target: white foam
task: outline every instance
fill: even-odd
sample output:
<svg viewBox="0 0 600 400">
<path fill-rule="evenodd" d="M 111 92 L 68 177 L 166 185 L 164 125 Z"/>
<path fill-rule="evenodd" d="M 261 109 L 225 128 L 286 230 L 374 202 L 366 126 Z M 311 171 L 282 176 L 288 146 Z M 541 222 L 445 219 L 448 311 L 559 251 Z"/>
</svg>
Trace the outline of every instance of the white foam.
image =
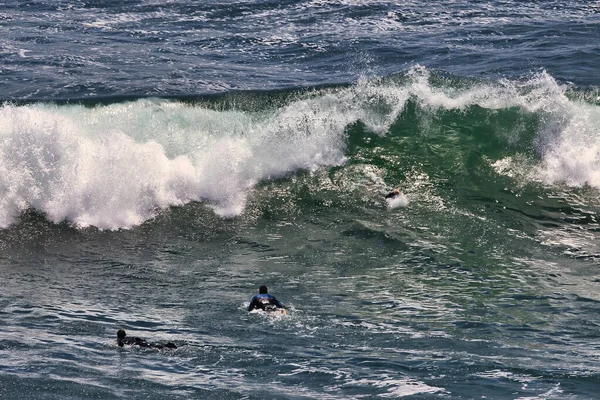
<svg viewBox="0 0 600 400">
<path fill-rule="evenodd" d="M 398 207 L 405 207 L 408 205 L 409 201 L 407 197 L 404 193 L 401 193 L 391 198 L 386 199 L 387 204 L 389 209 L 394 209 Z"/>
<path fill-rule="evenodd" d="M 518 175 L 543 180 L 549 184 L 560 182 L 575 186 L 589 185 L 600 189 L 600 112 L 597 106 L 568 99 L 563 88 L 544 72 L 526 82 L 482 83 L 463 88 L 431 85 L 430 71 L 418 65 L 409 72 L 407 82 L 361 81 L 349 88 L 324 90 L 309 94 L 278 109 L 257 112 L 219 111 L 172 101 L 146 100 L 98 107 L 33 105 L 22 106 L 4 105 L 0 109 L 0 226 L 9 226 L 26 208 L 36 208 L 54 222 L 66 220 L 79 227 L 95 226 L 102 229 L 130 228 L 156 216 L 160 210 L 194 201 L 205 201 L 221 216 L 232 217 L 243 212 L 249 191 L 261 180 L 277 178 L 302 169 L 313 171 L 323 166 L 335 166 L 345 163 L 345 128 L 360 119 L 370 131 L 384 136 L 410 99 L 416 100 L 424 109 L 463 109 L 475 105 L 492 110 L 517 107 L 525 111 L 539 113 L 542 127 L 536 140 L 543 161 L 522 166 L 529 171 Z M 516 171 L 508 160 L 496 160 L 497 172 Z M 390 203 L 390 207 L 407 206 L 408 198 L 402 196 Z"/>
<path fill-rule="evenodd" d="M 535 145 L 542 161 L 537 161 L 522 156 L 510 157 L 494 161 L 492 164 L 498 173 L 507 175 L 525 182 L 530 181 L 541 182 L 549 185 L 562 184 L 572 187 L 589 186 L 600 190 L 600 107 L 582 101 L 569 99 L 566 94 L 567 88 L 559 86 L 548 74 L 542 74 L 536 82 L 529 82 L 533 89 L 525 95 L 514 95 L 513 104 L 531 112 L 536 112 L 540 117 L 540 128 L 536 134 L 534 145 Z"/>
<path fill-rule="evenodd" d="M 366 378 L 351 380 L 346 384 L 350 386 L 372 386 L 385 389 L 387 393 L 380 394 L 379 397 L 392 398 L 397 398 L 409 396 L 446 392 L 445 388 L 430 386 L 422 382 L 408 378 L 397 378 L 385 375 L 373 379 Z"/>
<path fill-rule="evenodd" d="M 567 95 L 567 86 L 559 85 L 547 72 L 542 72 L 525 81 L 513 81 L 503 80 L 496 84 L 485 83 L 458 90 L 446 87 L 439 88 L 430 84 L 430 71 L 418 66 L 410 71 L 410 92 L 424 109 L 455 109 L 462 110 L 474 105 L 490 110 L 517 108 L 525 112 L 536 113 L 539 120 L 539 129 L 533 142 L 541 158 L 541 163 L 528 158 L 517 157 L 491 161 L 498 173 L 509 173 L 514 177 L 518 177 L 527 181 L 539 181 L 549 184 L 565 184 L 572 187 L 590 186 L 600 190 L 600 106 L 582 101 L 570 99 Z"/>
<path fill-rule="evenodd" d="M 340 110 L 328 103 L 336 100 L 325 97 L 303 101 L 265 115 L 236 112 L 218 112 L 179 103 L 155 101 L 142 101 L 89 109 L 79 106 L 3 106 L 0 110 L 0 193 L 0 226 L 5 227 L 14 222 L 19 213 L 30 207 L 45 213 L 50 220 L 56 222 L 67 220 L 79 227 L 95 226 L 104 229 L 130 228 L 152 218 L 162 209 L 195 201 L 206 201 L 222 216 L 233 216 L 242 213 L 248 191 L 260 180 L 274 178 L 299 169 L 315 169 L 323 165 L 339 165 L 345 161 L 343 135 L 345 127 L 357 118 L 348 109 Z"/>
</svg>

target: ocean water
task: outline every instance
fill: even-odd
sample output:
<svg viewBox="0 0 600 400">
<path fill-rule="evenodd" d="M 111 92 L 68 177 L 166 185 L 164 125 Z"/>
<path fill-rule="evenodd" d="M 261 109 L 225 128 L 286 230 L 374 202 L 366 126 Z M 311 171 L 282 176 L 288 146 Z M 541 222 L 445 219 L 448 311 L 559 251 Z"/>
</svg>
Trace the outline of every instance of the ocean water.
<svg viewBox="0 0 600 400">
<path fill-rule="evenodd" d="M 0 1 L 0 337 L 0 399 L 599 399 L 600 387 L 600 4 L 596 1 L 370 1 L 366 0 L 240 1 L 129 0 L 21 1 Z M 289 308 L 285 317 L 245 311 L 249 301 L 262 283 Z M 117 347 L 118 328 L 153 342 L 175 342 L 177 350 Z M 385 195 L 398 187 L 402 196 L 386 202 Z"/>
</svg>

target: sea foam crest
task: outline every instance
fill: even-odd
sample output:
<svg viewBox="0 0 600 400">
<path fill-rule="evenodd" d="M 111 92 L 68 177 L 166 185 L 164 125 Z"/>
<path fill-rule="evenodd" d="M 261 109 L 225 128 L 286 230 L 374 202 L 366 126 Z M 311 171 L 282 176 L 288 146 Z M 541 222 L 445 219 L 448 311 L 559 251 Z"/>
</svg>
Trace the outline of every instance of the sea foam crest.
<svg viewBox="0 0 600 400">
<path fill-rule="evenodd" d="M 130 228 L 156 216 L 160 210 L 194 201 L 204 201 L 223 217 L 237 216 L 243 211 L 249 190 L 261 180 L 276 178 L 301 169 L 314 170 L 322 166 L 342 165 L 345 161 L 345 127 L 359 120 L 374 133 L 385 134 L 396 120 L 409 99 L 415 100 L 424 108 L 462 109 L 475 105 L 492 110 L 513 107 L 542 114 L 544 119 L 537 141 L 543 161 L 530 174 L 549 182 L 566 182 L 573 185 L 587 184 L 600 187 L 599 107 L 567 99 L 564 89 L 545 72 L 527 82 L 504 81 L 493 83 L 479 83 L 463 88 L 431 83 L 430 70 L 417 66 L 408 72 L 406 81 L 362 80 L 352 87 L 322 90 L 298 98 L 279 108 L 254 112 L 220 111 L 181 102 L 149 99 L 89 108 L 77 105 L 58 105 L 38 104 L 19 106 L 6 104 L 0 108 L 0 227 L 8 227 L 25 209 L 32 208 L 44 213 L 52 222 L 68 221 L 78 227 L 94 226 L 103 229 Z"/>
<path fill-rule="evenodd" d="M 478 83 L 467 88 L 437 87 L 430 83 L 430 71 L 422 67 L 415 67 L 408 73 L 410 80 L 408 87 L 411 95 L 424 108 L 464 109 L 475 105 L 490 110 L 517 108 L 526 113 L 535 113 L 540 124 L 534 140 L 534 145 L 541 160 L 505 158 L 494 163 L 497 172 L 510 174 L 526 181 L 540 181 L 546 184 L 565 184 L 572 187 L 590 186 L 600 190 L 600 106 L 576 99 L 568 95 L 568 87 L 557 83 L 555 79 L 544 71 L 537 74 L 527 80 L 515 81 L 504 79 L 496 83 Z"/>
<path fill-rule="evenodd" d="M 248 190 L 260 180 L 274 178 L 299 169 L 315 169 L 324 165 L 339 165 L 345 162 L 343 133 L 346 126 L 362 117 L 343 96 L 324 95 L 298 101 L 270 112 L 217 111 L 178 102 L 148 100 L 90 108 L 79 106 L 28 105 L 24 106 L 4 105 L 0 110 L 0 227 L 7 227 L 28 207 L 44 212 L 49 220 L 56 222 L 67 220 L 78 227 L 95 226 L 102 229 L 130 228 L 152 218 L 162 209 L 195 201 L 206 201 L 218 214 L 226 217 L 240 214 L 243 210 Z"/>
<path fill-rule="evenodd" d="M 545 139 L 543 150 L 543 162 L 536 166 L 530 175 L 530 179 L 539 179 L 548 184 L 562 183 L 572 187 L 589 186 L 600 190 L 600 110 L 598 106 L 580 102 L 569 102 L 556 120 L 546 126 L 546 131 L 541 133 Z"/>
</svg>

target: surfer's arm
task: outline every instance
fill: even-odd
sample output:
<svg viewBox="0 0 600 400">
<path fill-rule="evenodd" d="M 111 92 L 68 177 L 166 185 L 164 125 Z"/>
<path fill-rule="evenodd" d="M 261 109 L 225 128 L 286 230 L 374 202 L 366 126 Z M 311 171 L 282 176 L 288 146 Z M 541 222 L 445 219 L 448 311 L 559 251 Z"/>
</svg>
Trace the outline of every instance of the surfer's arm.
<svg viewBox="0 0 600 400">
<path fill-rule="evenodd" d="M 279 308 L 285 309 L 286 307 L 285 305 L 276 299 L 274 297 L 273 301 L 274 300 L 275 305 Z"/>
<path fill-rule="evenodd" d="M 255 303 L 256 301 L 255 297 L 253 297 L 248 307 L 248 310 L 249 312 L 255 309 L 256 307 Z"/>
</svg>

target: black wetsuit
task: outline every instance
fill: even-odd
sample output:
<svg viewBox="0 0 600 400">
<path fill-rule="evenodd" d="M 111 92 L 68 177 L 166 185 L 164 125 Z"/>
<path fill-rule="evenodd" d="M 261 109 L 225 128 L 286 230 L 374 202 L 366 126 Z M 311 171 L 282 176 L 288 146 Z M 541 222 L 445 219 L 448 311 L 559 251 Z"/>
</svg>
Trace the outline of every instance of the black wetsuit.
<svg viewBox="0 0 600 400">
<path fill-rule="evenodd" d="M 275 311 L 286 307 L 273 296 L 267 293 L 262 294 L 257 294 L 252 298 L 247 311 L 251 311 L 255 309 L 259 309 L 265 311 Z"/>
<path fill-rule="evenodd" d="M 163 344 L 156 344 L 150 343 L 145 340 L 138 337 L 129 337 L 125 336 L 117 339 L 118 346 L 122 347 L 125 345 L 134 345 L 146 348 L 155 348 L 160 349 L 164 348 L 175 349 L 178 347 L 176 345 L 170 342 Z"/>
<path fill-rule="evenodd" d="M 385 196 L 386 199 L 390 199 L 395 197 L 399 195 L 400 195 L 401 192 L 398 190 L 396 190 L 389 193 Z"/>
</svg>

